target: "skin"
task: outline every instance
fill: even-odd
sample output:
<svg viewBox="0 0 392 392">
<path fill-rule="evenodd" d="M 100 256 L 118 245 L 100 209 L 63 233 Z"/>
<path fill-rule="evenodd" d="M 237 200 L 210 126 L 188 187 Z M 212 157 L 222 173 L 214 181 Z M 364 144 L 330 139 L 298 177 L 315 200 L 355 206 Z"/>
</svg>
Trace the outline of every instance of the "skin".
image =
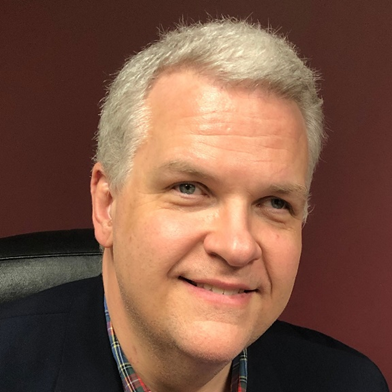
<svg viewBox="0 0 392 392">
<path fill-rule="evenodd" d="M 100 162 L 94 166 L 91 183 L 94 226 L 97 240 L 104 247 L 103 264 L 104 287 L 113 326 L 124 352 L 143 381 L 154 391 L 227 391 L 231 360 L 266 331 L 282 312 L 290 296 L 299 264 L 303 213 L 307 195 L 306 184 L 308 157 L 305 123 L 296 103 L 262 90 L 250 91 L 239 88 L 225 88 L 205 77 L 187 70 L 161 75 L 146 100 L 152 114 L 147 140 L 137 151 L 134 158 L 134 168 L 120 191 L 113 193 Z M 231 296 L 209 291 L 206 287 L 196 287 L 194 283 L 205 284 L 228 291 Z"/>
</svg>

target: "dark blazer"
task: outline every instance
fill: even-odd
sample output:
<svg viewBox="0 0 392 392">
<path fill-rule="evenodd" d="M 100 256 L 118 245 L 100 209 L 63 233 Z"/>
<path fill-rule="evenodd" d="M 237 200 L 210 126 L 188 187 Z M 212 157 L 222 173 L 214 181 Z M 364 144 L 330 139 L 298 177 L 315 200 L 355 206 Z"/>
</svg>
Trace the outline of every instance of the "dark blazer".
<svg viewBox="0 0 392 392">
<path fill-rule="evenodd" d="M 103 306 L 103 290 L 101 276 L 67 284 L 50 289 L 13 303 L 6 303 L 0 307 L 0 392 L 11 392 L 83 392 L 112 392 L 122 391 L 122 384 L 111 351 L 106 330 Z M 363 355 L 324 335 L 313 331 L 277 321 L 263 336 L 248 349 L 248 392 L 352 392 L 384 392 L 388 390 L 385 380 L 375 365 Z"/>
</svg>

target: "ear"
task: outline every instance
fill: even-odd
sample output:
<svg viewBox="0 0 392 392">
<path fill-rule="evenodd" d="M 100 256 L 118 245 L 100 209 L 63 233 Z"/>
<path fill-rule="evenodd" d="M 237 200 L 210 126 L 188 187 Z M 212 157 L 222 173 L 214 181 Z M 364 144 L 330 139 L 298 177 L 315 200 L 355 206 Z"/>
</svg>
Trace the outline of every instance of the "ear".
<svg viewBox="0 0 392 392">
<path fill-rule="evenodd" d="M 92 200 L 92 218 L 95 231 L 95 236 L 100 245 L 106 248 L 112 247 L 113 228 L 111 214 L 111 210 L 114 200 L 110 191 L 109 182 L 101 164 L 100 163 L 96 163 L 93 168 L 91 178 L 90 189 Z"/>
</svg>

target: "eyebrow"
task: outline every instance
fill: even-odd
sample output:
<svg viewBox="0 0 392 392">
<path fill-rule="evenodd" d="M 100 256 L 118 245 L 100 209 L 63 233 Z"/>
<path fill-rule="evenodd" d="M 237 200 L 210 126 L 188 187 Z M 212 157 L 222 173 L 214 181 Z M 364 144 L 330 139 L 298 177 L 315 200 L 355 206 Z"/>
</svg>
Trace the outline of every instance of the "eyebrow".
<svg viewBox="0 0 392 392">
<path fill-rule="evenodd" d="M 213 176 L 204 171 L 197 168 L 191 164 L 185 161 L 179 160 L 174 160 L 167 162 L 157 168 L 157 172 L 160 174 L 168 171 L 171 172 L 175 172 L 184 174 L 188 174 L 193 176 L 205 179 L 209 179 L 213 178 Z"/>
<path fill-rule="evenodd" d="M 309 196 L 309 189 L 305 186 L 298 184 L 293 184 L 289 183 L 291 184 L 272 184 L 269 188 L 271 191 L 271 193 L 282 195 L 295 195 L 300 198 L 304 201 L 306 202 L 308 200 Z"/>
<path fill-rule="evenodd" d="M 167 172 L 171 172 L 191 175 L 202 179 L 210 179 L 214 180 L 214 176 L 204 171 L 197 168 L 189 162 L 181 160 L 172 160 L 163 164 L 157 168 L 157 174 L 161 175 Z M 298 184 L 292 183 L 288 183 L 286 184 L 271 184 L 268 188 L 268 192 L 273 194 L 284 195 L 294 195 L 306 202 L 309 196 L 309 190 L 306 186 Z"/>
</svg>

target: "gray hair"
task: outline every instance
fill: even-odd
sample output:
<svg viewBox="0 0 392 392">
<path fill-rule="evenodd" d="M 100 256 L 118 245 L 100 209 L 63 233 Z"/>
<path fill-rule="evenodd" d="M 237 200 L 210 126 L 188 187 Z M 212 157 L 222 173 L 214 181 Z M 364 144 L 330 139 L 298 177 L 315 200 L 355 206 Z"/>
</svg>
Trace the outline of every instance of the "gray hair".
<svg viewBox="0 0 392 392">
<path fill-rule="evenodd" d="M 294 47 L 284 38 L 271 31 L 263 29 L 258 25 L 230 18 L 187 26 L 181 25 L 174 30 L 161 35 L 160 39 L 128 60 L 113 82 L 103 103 L 97 135 L 97 152 L 94 160 L 101 162 L 112 188 L 117 189 L 121 188 L 132 168 L 134 154 L 147 135 L 149 115 L 145 103 L 148 94 L 154 83 L 166 70 L 193 69 L 199 73 L 211 76 L 214 80 L 233 86 L 239 85 L 251 89 L 264 88 L 297 103 L 303 115 L 306 124 L 309 149 L 308 187 L 321 151 L 324 136 L 323 129 L 322 101 L 317 92 L 317 74 L 308 67 L 298 56 Z"/>
</svg>

